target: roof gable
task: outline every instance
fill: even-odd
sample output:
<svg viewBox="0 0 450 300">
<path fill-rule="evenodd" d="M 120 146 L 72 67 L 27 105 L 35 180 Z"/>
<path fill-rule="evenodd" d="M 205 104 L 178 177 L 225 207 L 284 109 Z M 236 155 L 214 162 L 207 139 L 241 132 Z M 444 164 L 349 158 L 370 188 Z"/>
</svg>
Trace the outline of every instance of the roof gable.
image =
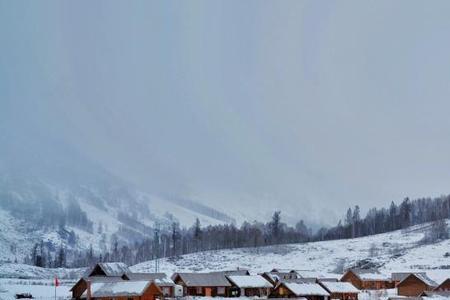
<svg viewBox="0 0 450 300">
<path fill-rule="evenodd" d="M 89 274 L 88 276 L 109 276 L 107 277 L 116 276 L 121 276 L 125 274 L 130 272 L 127 265 L 123 263 L 119 262 L 111 262 L 107 263 L 100 263 L 96 264 Z"/>
<path fill-rule="evenodd" d="M 223 273 L 175 273 L 172 278 L 175 282 L 178 279 L 182 281 L 187 287 L 194 287 L 198 286 L 209 287 L 230 287 L 231 285 Z"/>
<path fill-rule="evenodd" d="M 433 280 L 426 275 L 426 273 L 412 273 L 409 275 L 401 281 L 398 285 L 399 286 L 403 285 L 406 281 L 410 279 L 414 279 L 414 278 L 422 282 L 426 285 L 430 287 L 436 287 L 438 284 Z"/>
</svg>

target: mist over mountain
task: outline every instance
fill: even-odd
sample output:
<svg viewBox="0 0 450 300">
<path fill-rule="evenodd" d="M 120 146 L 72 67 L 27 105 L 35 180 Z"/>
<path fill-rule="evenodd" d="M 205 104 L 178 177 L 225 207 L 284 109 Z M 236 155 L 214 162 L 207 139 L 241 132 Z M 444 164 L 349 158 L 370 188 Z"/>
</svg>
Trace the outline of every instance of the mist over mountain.
<svg viewBox="0 0 450 300">
<path fill-rule="evenodd" d="M 214 209 L 235 220 L 267 219 L 275 210 L 281 210 L 284 220 L 293 223 L 304 218 L 308 223 L 333 224 L 342 217 L 345 207 L 359 205 L 364 213 L 372 206 L 381 206 L 410 197 L 447 194 L 450 164 L 448 135 L 450 126 L 447 116 L 449 90 L 446 81 L 450 64 L 448 54 L 449 44 L 443 37 L 450 24 L 444 8 L 415 2 L 379 2 L 374 5 L 296 2 L 287 4 L 200 4 L 140 3 L 103 5 L 99 3 L 0 4 L 0 33 L 3 45 L 0 60 L 0 165 L 4 173 L 24 174 L 74 185 L 79 182 L 100 186 L 106 181 L 123 181 L 146 193 L 183 202 Z M 404 4 L 409 8 L 400 19 L 397 12 L 404 11 Z"/>
</svg>

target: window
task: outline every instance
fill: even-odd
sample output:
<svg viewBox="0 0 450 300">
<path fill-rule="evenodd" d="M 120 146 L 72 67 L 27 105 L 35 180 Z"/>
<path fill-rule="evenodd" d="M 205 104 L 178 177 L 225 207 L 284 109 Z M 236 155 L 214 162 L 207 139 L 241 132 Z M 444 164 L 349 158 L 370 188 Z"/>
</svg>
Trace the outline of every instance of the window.
<svg viewBox="0 0 450 300">
<path fill-rule="evenodd" d="M 218 287 L 217 290 L 217 294 L 223 295 L 224 293 L 225 295 L 225 287 Z"/>
<path fill-rule="evenodd" d="M 198 294 L 202 294 L 202 287 L 196 287 L 196 293 Z"/>
</svg>

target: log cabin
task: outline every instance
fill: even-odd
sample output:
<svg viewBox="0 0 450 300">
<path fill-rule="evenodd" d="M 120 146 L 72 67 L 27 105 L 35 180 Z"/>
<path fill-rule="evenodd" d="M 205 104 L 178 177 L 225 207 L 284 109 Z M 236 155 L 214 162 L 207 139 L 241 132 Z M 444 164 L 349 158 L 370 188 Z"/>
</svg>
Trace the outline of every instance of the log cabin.
<svg viewBox="0 0 450 300">
<path fill-rule="evenodd" d="M 126 265 L 121 263 L 98 263 L 87 274 L 87 276 L 80 278 L 70 290 L 72 293 L 72 299 L 81 299 L 81 297 L 86 290 L 89 282 L 92 284 L 97 283 L 111 283 L 125 281 L 142 281 L 153 282 L 160 288 L 163 293 L 163 296 L 168 297 L 174 297 L 174 282 L 163 273 L 131 273 Z"/>
<path fill-rule="evenodd" d="M 324 281 L 320 281 L 319 279 L 319 284 L 330 294 L 330 298 L 332 299 L 349 300 L 358 300 L 358 295 L 360 291 L 354 286 L 349 282 L 342 282 Z"/>
<path fill-rule="evenodd" d="M 425 291 L 432 291 L 439 285 L 431 279 L 425 274 L 419 273 L 412 273 L 402 280 L 397 286 L 397 291 L 398 295 L 403 296 L 413 296 L 411 297 L 419 296 Z"/>
<path fill-rule="evenodd" d="M 331 295 L 318 284 L 314 283 L 302 283 L 284 282 L 280 282 L 275 288 L 272 292 L 269 297 L 272 298 L 305 298 L 308 300 L 328 300 Z"/>
<path fill-rule="evenodd" d="M 168 297 L 170 298 L 174 297 L 175 289 L 174 291 L 175 286 L 174 282 L 169 278 L 167 276 L 165 273 L 129 273 L 125 275 L 127 275 L 130 281 L 148 281 L 153 282 L 159 287 L 162 292 L 164 297 Z"/>
<path fill-rule="evenodd" d="M 100 282 L 90 283 L 88 280 L 88 286 L 85 292 L 82 294 L 81 299 L 94 300 L 108 300 L 112 299 L 117 300 L 149 300 L 164 299 L 162 291 L 154 282 L 146 281 L 130 281 L 108 282 Z"/>
<path fill-rule="evenodd" d="M 450 291 L 450 278 L 443 281 L 443 282 L 434 289 L 434 291 L 441 292 L 445 292 Z"/>
<path fill-rule="evenodd" d="M 426 275 L 426 273 L 424 272 L 396 272 L 391 274 L 391 278 L 395 285 L 395 287 L 402 281 L 411 274 L 419 274 Z"/>
<path fill-rule="evenodd" d="M 357 288 L 360 290 L 369 290 L 390 289 L 395 287 L 395 285 L 391 278 L 382 274 L 376 270 L 348 269 L 339 281 L 345 282 L 349 282 L 353 284 Z"/>
<path fill-rule="evenodd" d="M 273 288 L 273 285 L 260 275 L 232 275 L 227 277 L 233 287 L 230 290 L 230 296 L 239 297 L 243 296 L 248 297 L 267 297 L 271 292 Z"/>
<path fill-rule="evenodd" d="M 83 277 L 78 280 L 70 290 L 72 294 L 72 299 L 77 299 L 75 300 L 81 299 L 82 296 L 85 292 L 87 288 L 88 284 L 89 281 L 91 283 L 89 284 L 98 283 L 108 283 L 124 281 L 124 279 L 120 276 L 109 277 L 103 276 L 92 276 L 90 277 Z"/>
<path fill-rule="evenodd" d="M 219 272 L 213 273 L 176 273 L 172 275 L 172 279 L 175 284 L 183 286 L 183 294 L 187 296 L 203 296 L 212 297 L 219 296 L 226 297 L 229 295 L 229 291 L 231 284 L 223 273 Z"/>
</svg>

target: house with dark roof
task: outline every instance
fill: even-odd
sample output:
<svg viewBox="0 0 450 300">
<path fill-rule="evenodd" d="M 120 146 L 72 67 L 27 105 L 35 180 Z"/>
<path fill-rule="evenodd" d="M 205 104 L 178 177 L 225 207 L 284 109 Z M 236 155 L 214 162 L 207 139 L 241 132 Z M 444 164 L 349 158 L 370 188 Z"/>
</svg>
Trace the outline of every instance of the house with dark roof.
<svg viewBox="0 0 450 300">
<path fill-rule="evenodd" d="M 329 300 L 330 294 L 318 284 L 314 283 L 304 283 L 284 282 L 280 282 L 275 288 L 272 292 L 269 297 L 272 298 L 304 298 L 308 300 Z"/>
<path fill-rule="evenodd" d="M 369 290 L 390 289 L 395 287 L 395 283 L 392 281 L 391 277 L 381 274 L 378 270 L 368 269 L 350 269 L 345 272 L 345 274 L 341 277 L 340 281 L 345 282 L 351 282 L 354 286 L 360 290 Z"/>
<path fill-rule="evenodd" d="M 221 296 L 225 297 L 229 295 L 229 291 L 231 284 L 223 273 L 219 272 L 215 272 L 213 273 L 176 273 L 172 275 L 172 279 L 175 284 L 183 286 L 183 294 L 187 296 L 206 296 L 210 297 Z"/>
<path fill-rule="evenodd" d="M 412 273 L 404 278 L 397 286 L 397 291 L 398 295 L 403 296 L 420 296 L 423 292 L 427 291 L 431 291 L 435 289 L 438 285 L 436 282 L 429 278 L 426 274 L 422 273 Z"/>
</svg>

